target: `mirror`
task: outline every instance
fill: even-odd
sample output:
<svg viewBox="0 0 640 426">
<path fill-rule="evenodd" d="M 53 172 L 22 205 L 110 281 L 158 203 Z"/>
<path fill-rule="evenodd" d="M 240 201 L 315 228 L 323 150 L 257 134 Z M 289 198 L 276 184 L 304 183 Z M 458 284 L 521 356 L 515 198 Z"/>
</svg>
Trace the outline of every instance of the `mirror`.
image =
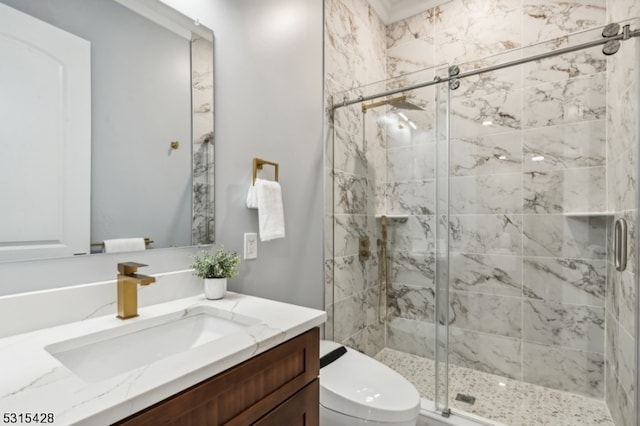
<svg viewBox="0 0 640 426">
<path fill-rule="evenodd" d="M 43 191 L 42 187 L 54 180 L 44 166 L 25 173 L 34 182 L 32 191 L 19 179 L 15 179 L 16 171 L 0 170 L 0 181 L 13 201 L 0 215 L 0 254 L 0 261 L 102 253 L 105 240 L 136 237 L 146 238 L 146 249 L 208 244 L 214 242 L 213 189 L 213 32 L 156 0 L 0 0 L 1 3 L 86 41 L 90 46 L 90 164 L 90 175 L 61 178 L 54 191 Z M 66 202 L 67 181 L 78 183 L 90 184 L 90 198 L 80 202 L 90 206 L 90 222 L 82 219 L 67 223 L 61 218 L 63 211 L 83 210 Z M 38 153 L 42 158 L 48 136 L 36 141 L 21 137 L 24 132 L 16 131 L 11 138 L 5 137 L 3 149 L 26 148 L 20 154 L 27 159 L 26 164 Z M 73 227 L 82 228 L 81 247 L 55 252 L 29 249 L 46 245 L 60 246 L 59 229 L 78 231 Z M 23 99 L 18 90 L 14 99 L 4 96 L 0 103 L 0 109 L 16 110 L 15 105 Z M 35 224 L 50 223 L 51 235 L 44 237 L 32 235 Z M 42 115 L 28 116 L 27 126 L 46 122 L 50 115 L 39 108 Z M 31 194 L 39 188 L 46 195 L 54 193 L 46 203 Z M 56 205 L 58 191 L 61 202 Z"/>
</svg>

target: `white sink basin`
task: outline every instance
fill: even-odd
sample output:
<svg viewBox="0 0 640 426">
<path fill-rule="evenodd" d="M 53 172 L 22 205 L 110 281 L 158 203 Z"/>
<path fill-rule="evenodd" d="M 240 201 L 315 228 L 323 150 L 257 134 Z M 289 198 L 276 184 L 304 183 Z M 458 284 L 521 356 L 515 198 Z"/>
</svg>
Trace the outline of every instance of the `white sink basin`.
<svg viewBox="0 0 640 426">
<path fill-rule="evenodd" d="M 87 382 L 97 382 L 151 363 L 243 330 L 252 325 L 261 322 L 255 318 L 236 315 L 207 306 L 200 306 L 192 309 L 143 320 L 138 319 L 121 326 L 48 345 L 45 349 L 74 373 Z"/>
</svg>

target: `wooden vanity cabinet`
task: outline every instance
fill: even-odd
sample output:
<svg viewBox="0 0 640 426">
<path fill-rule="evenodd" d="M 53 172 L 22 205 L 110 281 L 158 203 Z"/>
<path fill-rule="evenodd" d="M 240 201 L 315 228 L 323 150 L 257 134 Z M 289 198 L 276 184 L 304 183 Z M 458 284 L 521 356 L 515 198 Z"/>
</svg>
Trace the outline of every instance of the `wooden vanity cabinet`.
<svg viewBox="0 0 640 426">
<path fill-rule="evenodd" d="M 188 425 L 192 426 L 233 425 L 285 426 L 292 425 L 318 426 L 319 422 L 319 328 L 314 328 L 300 335 L 213 377 L 193 386 L 115 424 L 128 426 L 139 425 Z"/>
</svg>

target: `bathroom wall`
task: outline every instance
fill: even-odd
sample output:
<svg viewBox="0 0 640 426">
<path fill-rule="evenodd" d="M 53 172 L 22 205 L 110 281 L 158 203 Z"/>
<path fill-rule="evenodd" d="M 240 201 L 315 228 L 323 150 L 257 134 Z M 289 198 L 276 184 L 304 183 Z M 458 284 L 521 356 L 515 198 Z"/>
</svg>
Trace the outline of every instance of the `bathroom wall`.
<svg viewBox="0 0 640 426">
<path fill-rule="evenodd" d="M 252 173 L 252 158 L 257 156 L 279 163 L 285 216 L 286 238 L 258 244 L 258 259 L 245 261 L 241 264 L 239 277 L 230 280 L 230 289 L 248 294 L 319 308 L 323 307 L 322 229 L 323 224 L 322 149 L 323 83 L 322 45 L 323 5 L 321 0 L 271 0 L 259 1 L 241 0 L 214 2 L 203 0 L 188 2 L 176 0 L 162 1 L 215 31 L 215 152 L 216 242 L 242 253 L 243 232 L 258 232 L 257 211 L 246 209 L 245 200 Z M 260 176 L 271 178 L 269 167 Z"/>
<path fill-rule="evenodd" d="M 326 327 L 327 337 L 359 349 L 368 354 L 374 354 L 384 347 L 384 328 L 378 323 L 376 306 L 378 301 L 377 273 L 378 263 L 376 240 L 378 236 L 375 214 L 384 198 L 380 195 L 384 188 L 384 141 L 381 132 L 375 132 L 375 118 L 368 120 L 369 129 L 362 128 L 362 112 L 358 104 L 337 110 L 333 121 L 335 128 L 328 127 L 325 136 L 326 162 L 325 176 L 326 182 L 325 219 L 326 223 L 325 258 L 325 305 L 330 318 L 328 323 L 335 327 Z M 362 94 L 344 91 L 371 82 L 383 80 L 385 76 L 385 27 L 365 0 L 326 0 L 325 5 L 325 76 L 326 94 L 334 96 L 334 102 L 340 102 L 343 97 L 351 98 Z M 358 254 L 359 250 L 358 239 L 366 236 L 370 238 L 371 259 L 360 261 Z M 367 117 L 376 117 L 376 110 L 367 112 Z M 327 124 L 332 122 L 326 115 Z"/>
</svg>

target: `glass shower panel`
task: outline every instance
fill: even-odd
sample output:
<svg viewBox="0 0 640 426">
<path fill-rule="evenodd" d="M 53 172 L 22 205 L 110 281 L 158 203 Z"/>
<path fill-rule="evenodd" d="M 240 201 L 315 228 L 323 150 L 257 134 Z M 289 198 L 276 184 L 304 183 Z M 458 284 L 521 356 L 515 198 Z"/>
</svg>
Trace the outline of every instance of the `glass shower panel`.
<svg viewBox="0 0 640 426">
<path fill-rule="evenodd" d="M 384 346 L 384 328 L 377 319 L 377 288 L 376 284 L 377 258 L 374 238 L 372 246 L 371 240 L 376 233 L 375 214 L 380 185 L 375 164 L 381 162 L 377 157 L 381 154 L 376 134 L 366 133 L 366 121 L 359 102 L 351 105 L 338 108 L 333 111 L 333 137 L 327 151 L 327 163 L 332 166 L 326 172 L 332 199 L 327 201 L 332 208 L 326 216 L 327 243 L 326 256 L 326 298 L 327 310 L 331 315 L 329 322 L 334 333 L 328 338 L 373 355 Z M 334 96 L 334 101 L 358 98 L 360 91 L 347 91 Z M 361 238 L 369 237 L 369 245 L 361 248 Z M 360 257 L 361 249 L 371 253 L 369 257 Z"/>
<path fill-rule="evenodd" d="M 448 376 L 449 372 L 448 361 L 449 313 L 448 305 L 449 295 L 449 234 L 448 230 L 449 216 L 449 166 L 450 162 L 449 153 L 449 83 L 435 86 L 436 96 L 436 181 L 435 244 L 435 300 L 435 334 L 436 338 L 435 355 L 435 393 L 434 406 L 435 410 L 445 414 L 449 412 L 448 393 Z M 447 69 L 442 69 L 437 75 L 447 76 Z"/>
<path fill-rule="evenodd" d="M 398 125 L 387 126 L 384 131 L 387 136 L 387 174 L 386 213 L 389 219 L 389 254 L 391 269 L 389 296 L 390 313 L 386 328 L 386 361 L 389 365 L 398 364 L 418 389 L 424 399 L 434 400 L 436 395 L 436 318 L 436 230 L 437 226 L 436 205 L 436 147 L 440 130 L 438 88 L 441 84 L 403 92 L 410 104 L 419 108 L 393 108 L 389 111 L 398 121 Z M 436 75 L 443 76 L 439 69 L 430 69 L 390 81 L 389 87 L 393 89 L 397 85 L 404 87 L 419 83 L 433 81 Z"/>
<path fill-rule="evenodd" d="M 381 263 L 382 243 L 381 216 L 386 215 L 387 165 L 387 138 L 386 127 L 398 128 L 401 124 L 397 115 L 390 112 L 397 107 L 382 101 L 399 97 L 383 97 L 346 105 L 340 103 L 359 99 L 388 90 L 390 82 L 383 81 L 333 95 L 333 102 L 338 107 L 333 110 L 331 146 L 327 149 L 327 163 L 332 167 L 326 171 L 331 191 L 331 200 L 327 201 L 333 210 L 327 213 L 326 290 L 327 309 L 331 316 L 330 321 L 333 340 L 357 349 L 371 356 L 376 356 L 385 348 L 387 319 L 392 308 L 389 301 L 391 286 L 386 277 L 390 277 L 391 259 L 387 254 Z M 393 227 L 390 219 L 387 227 Z"/>
<path fill-rule="evenodd" d="M 635 230 L 637 199 L 637 40 L 626 41 L 617 56 L 605 57 L 599 46 L 460 79 L 460 87 L 450 92 L 449 227 L 450 256 L 448 310 L 449 403 L 453 411 L 465 411 L 511 425 L 536 421 L 541 424 L 635 424 L 635 310 L 635 266 L 623 274 L 612 268 L 612 249 L 607 243 L 615 218 L 625 217 Z M 601 38 L 601 30 L 589 31 L 459 66 L 462 73 Z"/>
<path fill-rule="evenodd" d="M 640 201 L 638 194 L 638 163 L 640 144 L 638 132 L 640 116 L 640 39 L 637 37 L 622 43 L 619 53 L 607 58 L 607 124 L 607 192 L 608 208 L 613 214 L 608 231 L 609 242 L 607 260 L 607 282 L 605 310 L 606 314 L 605 327 L 605 387 L 606 401 L 616 425 L 636 425 L 638 421 L 638 360 L 633 348 L 638 348 L 638 245 L 638 209 Z M 627 267 L 621 272 L 615 267 L 613 243 L 614 223 L 624 219 L 628 227 L 628 246 Z M 640 28 L 640 19 L 624 22 L 634 29 Z"/>
<path fill-rule="evenodd" d="M 437 133 L 447 130 L 441 125 L 442 94 L 433 86 L 377 97 L 373 95 L 418 83 L 433 82 L 437 70 L 429 69 L 334 95 L 333 101 L 338 107 L 334 109 L 332 146 L 327 150 L 332 166 L 327 172 L 330 180 L 332 211 L 327 213 L 328 242 L 327 247 L 327 309 L 330 313 L 334 340 L 365 352 L 400 372 L 418 388 L 422 398 L 435 399 L 435 338 L 436 144 L 440 139 Z M 363 100 L 350 105 L 339 104 L 360 98 Z"/>
</svg>

